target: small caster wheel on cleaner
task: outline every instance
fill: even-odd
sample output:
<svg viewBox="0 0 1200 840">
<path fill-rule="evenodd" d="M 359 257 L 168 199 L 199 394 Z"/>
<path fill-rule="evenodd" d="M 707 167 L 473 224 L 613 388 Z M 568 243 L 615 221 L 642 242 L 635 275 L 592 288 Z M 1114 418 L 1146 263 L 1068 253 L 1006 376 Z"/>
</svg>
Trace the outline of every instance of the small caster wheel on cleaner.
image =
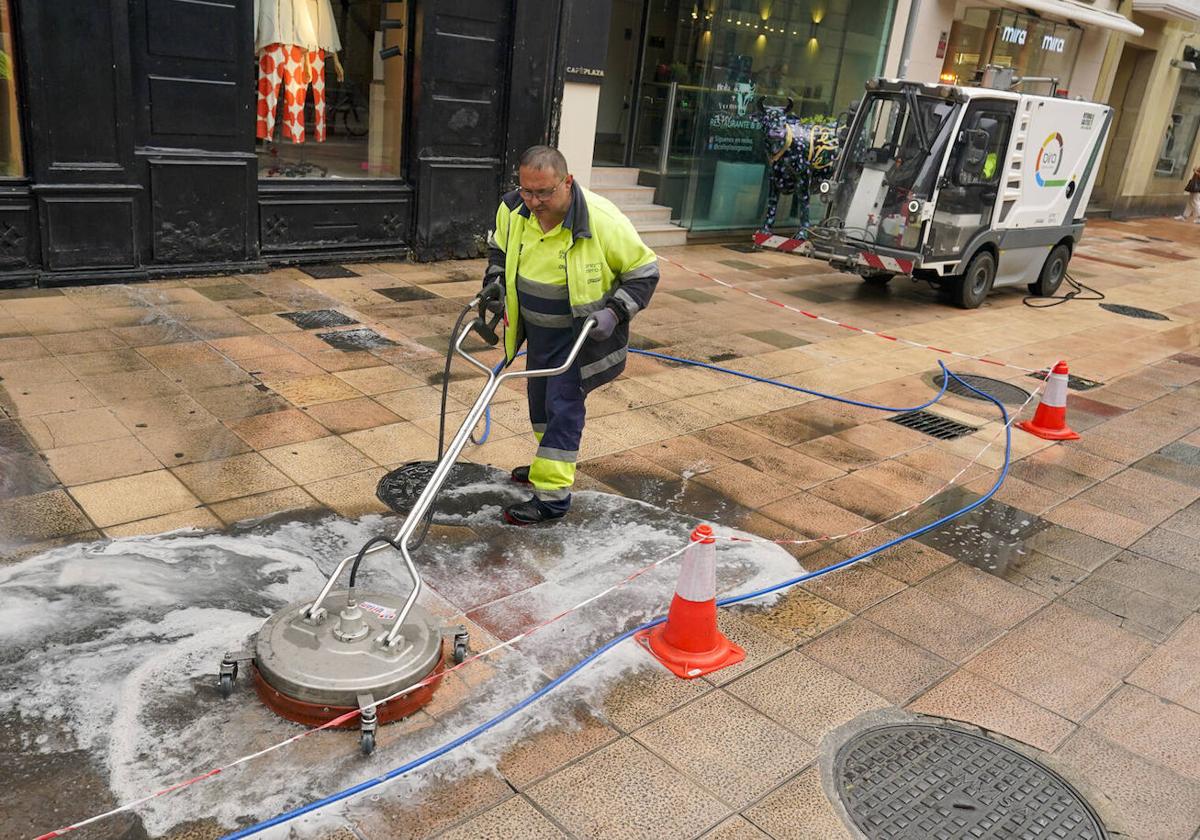
<svg viewBox="0 0 1200 840">
<path fill-rule="evenodd" d="M 361 752 L 364 756 L 368 756 L 372 754 L 375 748 L 375 733 L 363 731 L 360 736 L 360 748 Z"/>
<path fill-rule="evenodd" d="M 226 652 L 219 669 L 217 687 L 222 697 L 227 698 L 232 695 L 239 671 L 239 663 L 252 660 L 252 655 L 246 651 Z"/>
<path fill-rule="evenodd" d="M 461 664 L 468 657 L 469 633 L 464 627 L 460 625 L 453 638 L 453 659 L 456 664 Z"/>
</svg>

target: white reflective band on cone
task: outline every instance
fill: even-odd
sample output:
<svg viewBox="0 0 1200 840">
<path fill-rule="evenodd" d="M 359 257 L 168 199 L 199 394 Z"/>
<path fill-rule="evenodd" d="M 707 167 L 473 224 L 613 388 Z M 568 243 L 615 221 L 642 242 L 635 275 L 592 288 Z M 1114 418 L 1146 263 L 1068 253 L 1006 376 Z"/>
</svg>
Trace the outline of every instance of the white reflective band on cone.
<svg viewBox="0 0 1200 840">
<path fill-rule="evenodd" d="M 1056 374 L 1052 373 L 1049 377 L 1043 399 L 1043 403 L 1051 407 L 1062 408 L 1066 407 L 1068 391 L 1068 376 L 1064 374 Z"/>
<path fill-rule="evenodd" d="M 716 582 L 715 578 L 716 546 L 715 542 L 694 541 L 690 544 L 684 553 L 676 593 L 678 597 L 693 602 L 703 602 L 715 599 Z"/>
</svg>

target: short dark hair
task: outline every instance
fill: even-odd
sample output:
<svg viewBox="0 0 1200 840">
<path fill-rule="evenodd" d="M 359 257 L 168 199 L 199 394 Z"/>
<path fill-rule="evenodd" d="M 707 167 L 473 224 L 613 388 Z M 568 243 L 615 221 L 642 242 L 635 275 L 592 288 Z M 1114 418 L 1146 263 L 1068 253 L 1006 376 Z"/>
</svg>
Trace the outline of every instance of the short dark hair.
<svg viewBox="0 0 1200 840">
<path fill-rule="evenodd" d="M 519 166 L 552 171 L 555 176 L 564 177 L 568 174 L 568 169 L 566 159 L 559 150 L 545 145 L 536 145 L 527 149 L 522 155 L 519 162 Z"/>
</svg>

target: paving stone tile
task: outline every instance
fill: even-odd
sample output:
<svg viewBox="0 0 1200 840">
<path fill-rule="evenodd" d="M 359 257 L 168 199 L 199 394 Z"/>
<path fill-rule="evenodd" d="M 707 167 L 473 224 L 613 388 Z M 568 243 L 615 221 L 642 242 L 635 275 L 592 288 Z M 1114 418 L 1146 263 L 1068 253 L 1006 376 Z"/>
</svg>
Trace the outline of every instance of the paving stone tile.
<svg viewBox="0 0 1200 840">
<path fill-rule="evenodd" d="M 1008 562 L 1005 567 L 994 572 L 1002 579 L 1047 599 L 1053 599 L 1063 595 L 1087 576 L 1087 571 L 1034 550 L 1020 549 Z"/>
<path fill-rule="evenodd" d="M 1144 488 L 1138 491 L 1119 486 L 1115 483 L 1120 476 L 1126 475 L 1129 470 L 1079 494 L 1076 499 L 1107 511 L 1121 511 L 1122 516 L 1149 525 L 1155 525 L 1174 513 L 1191 500 L 1175 503 L 1146 492 Z"/>
<path fill-rule="evenodd" d="M 1181 534 L 1195 540 L 1200 541 L 1200 504 L 1194 503 L 1165 521 L 1161 524 L 1162 528 Z"/>
<path fill-rule="evenodd" d="M 776 480 L 768 474 L 741 463 L 729 463 L 698 475 L 693 480 L 718 492 L 739 504 L 750 509 L 757 509 L 794 493 L 795 487 Z"/>
<path fill-rule="evenodd" d="M 288 487 L 281 489 L 242 497 L 212 504 L 207 507 L 225 524 L 230 525 L 247 520 L 271 517 L 278 515 L 297 514 L 304 511 L 320 511 L 325 508 L 301 487 Z"/>
<path fill-rule="evenodd" d="M 371 513 L 386 513 L 390 510 L 376 498 L 375 491 L 379 481 L 386 472 L 382 469 L 372 469 L 347 475 L 315 482 L 305 485 L 304 489 L 326 507 L 345 517 L 358 517 Z"/>
<path fill-rule="evenodd" d="M 55 334 L 43 334 L 38 336 L 38 340 L 47 350 L 56 355 L 67 355 L 94 352 L 119 350 L 126 347 L 125 343 L 108 329 L 94 329 L 75 332 L 63 332 Z"/>
<path fill-rule="evenodd" d="M 959 670 L 924 693 L 908 706 L 911 711 L 964 722 L 995 732 L 1045 751 L 1052 751 L 1074 731 L 1075 725 L 1068 720 L 967 670 Z"/>
<path fill-rule="evenodd" d="M 1005 628 L 1011 628 L 1033 613 L 1045 606 L 1047 599 L 1024 590 L 997 577 L 962 563 L 956 563 L 922 582 L 918 587 L 946 602 L 975 614 L 986 616 L 990 622 Z"/>
<path fill-rule="evenodd" d="M 763 514 L 793 529 L 799 537 L 826 537 L 845 533 L 870 525 L 871 521 L 807 492 L 801 491 L 759 509 Z"/>
<path fill-rule="evenodd" d="M 438 784 L 424 786 L 416 796 L 381 795 L 361 804 L 355 804 L 346 809 L 346 817 L 354 823 L 358 835 L 378 840 L 423 840 L 489 809 L 510 797 L 512 790 L 499 776 L 490 772 L 481 772 L 463 778 L 439 780 Z M 404 724 L 394 724 L 381 730 L 381 736 L 386 732 Z"/>
<path fill-rule="evenodd" d="M 1189 611 L 1200 607 L 1200 574 L 1195 573 L 1130 552 L 1123 552 L 1096 570 L 1091 579 L 1105 579 L 1182 607 Z"/>
<path fill-rule="evenodd" d="M 725 818 L 729 812 L 728 808 L 632 739 L 625 738 L 561 771 L 530 789 L 527 794 L 536 805 L 574 835 L 585 838 L 620 840 L 653 837 L 663 840 L 691 837 Z"/>
<path fill-rule="evenodd" d="M 986 618 L 951 605 L 921 590 L 909 589 L 894 596 L 865 612 L 863 617 L 950 661 L 961 662 L 969 658 L 978 650 L 1001 635 L 1004 629 Z"/>
<path fill-rule="evenodd" d="M 74 499 L 64 490 L 58 489 L 30 495 L 26 495 L 0 501 L 0 547 L 7 556 L 15 545 L 45 541 L 92 530 L 94 525 L 81 510 Z"/>
<path fill-rule="evenodd" d="M 1120 627 L 1112 618 L 1079 611 L 1059 602 L 1054 602 L 1012 631 L 1008 637 L 1026 643 L 1049 647 L 1087 663 L 1117 677 L 1122 677 L 1134 669 L 1153 649 L 1153 644 L 1140 636 Z"/>
<path fill-rule="evenodd" d="M 873 465 L 879 460 L 879 456 L 870 450 L 844 440 L 836 435 L 830 435 L 799 443 L 795 448 L 800 452 L 835 468 L 846 471 L 857 470 Z"/>
<path fill-rule="evenodd" d="M 1072 499 L 1042 514 L 1048 521 L 1087 533 L 1095 537 L 1122 547 L 1129 547 L 1152 528 L 1152 524 L 1138 521 L 1077 499 Z"/>
<path fill-rule="evenodd" d="M 354 432 L 346 433 L 343 437 L 347 442 L 380 465 L 398 464 L 415 460 L 432 459 L 436 454 L 437 445 L 436 438 L 409 422 L 402 422 Z"/>
<path fill-rule="evenodd" d="M 218 530 L 222 528 L 222 522 L 206 508 L 193 508 L 133 522 L 103 528 L 104 535 L 113 538 L 160 534 L 183 529 Z"/>
<path fill-rule="evenodd" d="M 1069 720 L 1078 722 L 1099 705 L 1120 683 L 1119 678 L 1057 649 L 1028 643 L 1020 636 L 1008 635 L 965 663 L 964 668 Z"/>
<path fill-rule="evenodd" d="M 101 403 L 83 383 L 74 381 L 51 383 L 29 383 L 0 390 L 0 404 L 5 407 L 10 415 L 24 420 L 32 417 L 61 412 L 73 412 L 101 407 Z"/>
<path fill-rule="evenodd" d="M 310 406 L 303 409 L 308 416 L 320 423 L 330 431 L 336 434 L 345 434 L 400 422 L 400 417 L 373 400 L 365 397 L 334 402 Z"/>
<path fill-rule="evenodd" d="M 71 488 L 70 493 L 93 522 L 102 528 L 199 507 L 200 501 L 170 472 L 163 469 L 137 475 L 113 479 Z"/>
<path fill-rule="evenodd" d="M 1079 531 L 1057 525 L 1052 525 L 1047 528 L 1026 538 L 1024 544 L 1028 548 L 1086 571 L 1093 571 L 1121 552 L 1122 548 Z"/>
<path fill-rule="evenodd" d="M 777 840 L 838 840 L 855 836 L 847 829 L 823 790 L 819 769 L 814 767 L 805 770 L 744 813 L 747 818 Z"/>
<path fill-rule="evenodd" d="M 134 428 L 139 440 L 163 465 L 170 467 L 197 462 L 221 459 L 248 452 L 250 448 L 238 437 L 206 413 L 203 417 L 211 421 L 203 425 L 169 426 L 155 426 L 154 430 Z"/>
<path fill-rule="evenodd" d="M 43 415 L 21 419 L 21 425 L 38 448 L 44 450 L 96 442 L 125 436 L 129 430 L 116 418 L 111 409 L 104 407 Z"/>
<path fill-rule="evenodd" d="M 1156 528 L 1130 547 L 1133 552 L 1143 555 L 1194 573 L 1200 573 L 1200 540 L 1190 538 L 1179 533 L 1161 528 Z"/>
<path fill-rule="evenodd" d="M 903 704 L 952 670 L 952 664 L 915 644 L 899 637 L 862 618 L 848 621 L 804 646 L 801 650 L 809 657 L 839 672 L 862 686 L 896 704 Z"/>
<path fill-rule="evenodd" d="M 69 486 L 83 484 L 160 469 L 162 465 L 156 457 L 131 434 L 124 437 L 95 443 L 88 443 L 47 450 L 44 454 L 50 467 L 62 483 Z"/>
<path fill-rule="evenodd" d="M 623 675 L 608 687 L 600 703 L 600 709 L 611 724 L 622 732 L 631 732 L 711 690 L 712 686 L 704 680 L 681 680 L 663 668 L 644 668 Z"/>
<path fill-rule="evenodd" d="M 218 364 L 226 361 L 224 356 L 204 341 L 188 340 L 162 344 L 138 346 L 136 352 L 160 370 L 170 370 L 208 364 Z"/>
<path fill-rule="evenodd" d="M 1158 697 L 1137 687 L 1128 685 L 1123 687 L 1087 720 L 1086 726 L 1111 741 L 1192 781 L 1200 781 L 1200 753 L 1195 749 L 1200 740 L 1200 714 Z"/>
<path fill-rule="evenodd" d="M 859 613 L 905 588 L 905 584 L 873 568 L 866 562 L 861 562 L 815 579 L 803 585 L 808 591 L 852 613 Z"/>
<path fill-rule="evenodd" d="M 681 475 L 686 474 L 697 475 L 730 463 L 732 459 L 724 453 L 706 444 L 693 435 L 683 435 L 668 439 L 651 443 L 631 450 L 636 454 L 649 460 L 666 469 Z M 525 408 L 517 407 L 518 411 L 525 416 Z"/>
<path fill-rule="evenodd" d="M 731 681 L 790 650 L 792 645 L 760 630 L 728 610 L 718 610 L 718 627 L 725 636 L 744 650 L 745 658 L 742 662 L 728 666 L 704 676 L 705 681 L 715 686 L 725 685 Z"/>
<path fill-rule="evenodd" d="M 222 358 L 220 361 L 162 369 L 165 375 L 182 390 L 189 393 L 232 385 L 251 385 L 255 384 L 252 376 L 233 362 Z"/>
<path fill-rule="evenodd" d="M 715 426 L 697 432 L 693 435 L 705 444 L 735 460 L 744 460 L 752 458 L 771 447 L 771 441 L 758 433 L 732 424 L 724 424 Z"/>
<path fill-rule="evenodd" d="M 207 504 L 278 489 L 292 485 L 292 481 L 257 453 L 248 453 L 228 458 L 183 465 L 172 470 L 175 476 L 202 501 Z"/>
<path fill-rule="evenodd" d="M 236 420 L 253 415 L 277 412 L 289 408 L 288 403 L 275 394 L 258 386 L 247 384 L 242 384 L 194 391 L 191 396 L 213 415 L 222 420 Z"/>
<path fill-rule="evenodd" d="M 875 555 L 868 561 L 871 567 L 905 583 L 914 584 L 948 565 L 956 562 L 954 558 L 931 547 L 909 539 Z M 862 536 L 862 541 L 843 540 L 838 546 L 846 553 L 853 547 L 854 553 L 885 544 L 898 535 L 885 529 L 876 529 Z"/>
<path fill-rule="evenodd" d="M 1058 766 L 1063 768 L 1069 780 L 1085 779 L 1089 788 L 1099 791 L 1111 800 L 1116 809 L 1115 820 L 1107 820 L 1109 827 L 1132 837 L 1145 837 L 1150 840 L 1190 840 L 1200 819 L 1200 785 L 1125 749 L 1085 727 L 1080 727 L 1054 754 Z"/>
<path fill-rule="evenodd" d="M 744 807 L 798 771 L 817 756 L 813 746 L 769 718 L 721 690 L 716 690 L 636 731 L 634 738 L 735 809 Z"/>
<path fill-rule="evenodd" d="M 506 780 L 518 790 L 522 790 L 584 755 L 602 747 L 619 737 L 619 733 L 605 722 L 585 704 L 577 703 L 559 720 L 544 728 L 539 727 L 527 734 L 522 734 L 519 740 L 504 752 L 499 761 L 498 768 Z"/>
<path fill-rule="evenodd" d="M 859 473 L 852 473 L 811 488 L 809 492 L 814 495 L 866 519 L 873 521 L 883 521 L 907 509 L 917 501 L 898 494 L 865 480 Z"/>
<path fill-rule="evenodd" d="M 266 413 L 227 421 L 228 428 L 253 448 L 260 450 L 308 441 L 328 436 L 328 430 L 305 413 L 296 409 L 288 409 L 283 411 Z"/>
<path fill-rule="evenodd" d="M 728 684 L 727 690 L 763 714 L 791 730 L 810 744 L 817 744 L 827 732 L 870 710 L 884 708 L 889 705 L 887 700 L 828 667 L 801 653 L 791 652 L 764 665 Z"/>
<path fill-rule="evenodd" d="M 734 612 L 740 619 L 767 634 L 786 643 L 793 644 L 816 637 L 850 617 L 850 613 L 802 589 L 794 588 L 784 592 L 770 607 L 745 606 L 734 608 Z"/>
<path fill-rule="evenodd" d="M 523 797 L 518 795 L 510 798 L 479 815 L 438 835 L 439 840 L 507 840 L 518 837 L 530 840 L 556 840 L 568 837 Z"/>
<path fill-rule="evenodd" d="M 1153 653 L 1125 679 L 1128 683 L 1141 687 L 1147 691 L 1200 713 L 1200 615 L 1194 614 L 1187 618 L 1167 641 L 1155 649 Z"/>
</svg>

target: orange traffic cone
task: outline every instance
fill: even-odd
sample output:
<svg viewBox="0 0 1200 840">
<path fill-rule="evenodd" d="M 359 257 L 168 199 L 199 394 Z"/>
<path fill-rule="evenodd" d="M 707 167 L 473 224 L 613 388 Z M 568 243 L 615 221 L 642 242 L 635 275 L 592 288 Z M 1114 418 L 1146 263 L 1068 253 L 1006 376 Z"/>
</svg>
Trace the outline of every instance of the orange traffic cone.
<svg viewBox="0 0 1200 840">
<path fill-rule="evenodd" d="M 1066 411 L 1068 380 L 1068 365 L 1063 361 L 1059 361 L 1054 367 L 1047 380 L 1046 389 L 1031 421 L 1023 421 L 1016 424 L 1020 428 L 1038 437 L 1048 440 L 1077 440 L 1080 436 L 1067 425 Z"/>
<path fill-rule="evenodd" d="M 721 633 L 717 626 L 716 607 L 716 558 L 715 543 L 710 526 L 701 525 L 691 535 L 691 542 L 684 554 L 675 595 L 671 603 L 666 622 L 638 633 L 635 637 L 653 656 L 679 677 L 692 679 L 742 661 L 746 652 Z"/>
</svg>

